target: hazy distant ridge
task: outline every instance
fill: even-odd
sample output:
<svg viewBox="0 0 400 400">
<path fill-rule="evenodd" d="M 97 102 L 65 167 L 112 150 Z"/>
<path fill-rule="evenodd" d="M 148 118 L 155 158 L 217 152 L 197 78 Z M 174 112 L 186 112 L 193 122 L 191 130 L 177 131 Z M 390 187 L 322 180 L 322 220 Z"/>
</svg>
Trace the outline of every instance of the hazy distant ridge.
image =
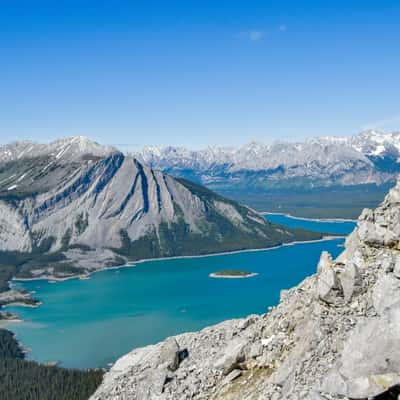
<svg viewBox="0 0 400 400">
<path fill-rule="evenodd" d="M 239 148 L 229 147 L 209 147 L 203 150 L 195 151 L 182 147 L 146 147 L 134 156 L 152 167 L 174 175 L 193 179 L 214 189 L 257 189 L 303 187 L 323 187 L 337 185 L 381 184 L 394 181 L 400 170 L 400 132 L 386 133 L 374 130 L 369 130 L 347 138 L 337 137 L 324 137 L 308 139 L 300 143 L 278 142 L 267 144 L 252 142 Z"/>
</svg>

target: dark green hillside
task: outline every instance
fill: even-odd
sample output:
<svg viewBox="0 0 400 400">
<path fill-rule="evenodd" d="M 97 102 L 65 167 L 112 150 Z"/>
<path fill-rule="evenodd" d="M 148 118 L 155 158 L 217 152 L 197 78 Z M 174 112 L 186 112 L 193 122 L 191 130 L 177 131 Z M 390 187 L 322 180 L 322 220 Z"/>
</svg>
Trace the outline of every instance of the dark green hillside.
<svg viewBox="0 0 400 400">
<path fill-rule="evenodd" d="M 23 354 L 11 332 L 0 328 L 0 398 L 3 400 L 87 400 L 100 384 L 102 379 L 103 374 L 103 370 L 89 370 L 85 371 L 65 369 L 59 367 L 42 365 L 32 361 L 27 361 L 23 359 Z"/>
<path fill-rule="evenodd" d="M 16 266 L 14 265 L 3 264 L 3 263 L 0 256 L 0 293 L 9 289 L 9 283 L 8 283 L 12 278 L 16 274 L 17 270 Z"/>
<path fill-rule="evenodd" d="M 160 224 L 158 232 L 154 230 L 138 240 L 131 242 L 126 231 L 121 230 L 122 247 L 113 250 L 133 261 L 148 258 L 205 254 L 259 248 L 266 248 L 297 240 L 313 240 L 322 238 L 323 233 L 307 231 L 302 229 L 294 229 L 267 222 L 263 224 L 255 223 L 252 218 L 255 214 L 246 207 L 223 197 L 204 187 L 183 179 L 177 180 L 203 201 L 206 209 L 204 228 L 202 232 L 195 233 L 191 231 L 189 226 L 182 217 L 178 222 L 169 224 L 165 223 Z M 239 213 L 243 219 L 243 223 L 246 230 L 227 219 L 215 208 L 214 201 L 220 201 L 233 206 Z M 183 212 L 175 204 L 177 216 Z"/>
<path fill-rule="evenodd" d="M 24 355 L 13 334 L 9 331 L 4 329 L 0 329 L 0 360 L 9 359 L 23 359 Z"/>
<path fill-rule="evenodd" d="M 356 219 L 364 208 L 375 208 L 378 204 L 382 202 L 385 196 L 394 183 L 378 186 L 374 184 L 366 185 L 332 187 L 309 189 L 310 190 L 292 188 L 287 190 L 220 190 L 219 192 L 223 195 L 246 204 L 263 213 L 263 211 L 284 213 L 299 217 L 312 218 L 343 218 Z"/>
</svg>

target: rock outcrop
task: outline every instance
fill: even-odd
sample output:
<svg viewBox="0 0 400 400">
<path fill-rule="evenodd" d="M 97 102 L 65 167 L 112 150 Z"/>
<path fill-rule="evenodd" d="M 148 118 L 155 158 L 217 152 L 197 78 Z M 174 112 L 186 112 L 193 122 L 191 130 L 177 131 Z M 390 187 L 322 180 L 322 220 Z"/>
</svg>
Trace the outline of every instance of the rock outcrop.
<svg viewBox="0 0 400 400">
<path fill-rule="evenodd" d="M 334 261 L 328 253 L 323 253 L 316 274 L 306 279 L 294 289 L 282 291 L 280 303 L 263 315 L 252 315 L 244 319 L 227 321 L 195 333 L 182 334 L 159 344 L 137 349 L 118 360 L 106 375 L 103 383 L 91 400 L 174 400 L 199 399 L 222 400 L 309 399 L 315 400 L 350 399 L 366 399 L 384 395 L 394 399 L 400 378 L 400 181 L 376 210 L 365 210 L 359 218 L 358 226 L 347 239 L 344 252 Z M 185 349 L 185 357 L 177 362 L 179 349 Z"/>
</svg>

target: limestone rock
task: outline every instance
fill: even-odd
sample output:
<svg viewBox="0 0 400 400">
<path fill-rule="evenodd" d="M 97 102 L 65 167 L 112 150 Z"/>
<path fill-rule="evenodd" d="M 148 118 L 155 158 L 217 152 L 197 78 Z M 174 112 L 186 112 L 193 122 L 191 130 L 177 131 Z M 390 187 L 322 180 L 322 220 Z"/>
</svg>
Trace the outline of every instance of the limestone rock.
<svg viewBox="0 0 400 400">
<path fill-rule="evenodd" d="M 224 375 L 228 374 L 237 367 L 239 363 L 243 362 L 245 358 L 244 355 L 244 348 L 247 344 L 246 341 L 241 338 L 237 338 L 232 341 L 225 349 L 224 353 L 221 358 L 216 361 L 215 367 L 222 370 Z"/>
<path fill-rule="evenodd" d="M 400 279 L 400 255 L 398 255 L 395 259 L 393 270 L 393 273 L 396 277 Z"/>
<path fill-rule="evenodd" d="M 333 264 L 331 256 L 327 252 L 323 252 L 320 260 L 318 266 L 318 273 L 317 294 L 320 299 L 326 302 L 330 303 L 334 302 L 337 296 L 335 290 L 339 289 L 338 288 L 338 282 L 335 270 L 333 268 Z"/>
<path fill-rule="evenodd" d="M 400 281 L 393 274 L 389 274 L 381 277 L 372 288 L 372 297 L 373 305 L 378 314 L 383 314 L 385 310 L 389 308 L 395 304 L 400 304 Z"/>
<path fill-rule="evenodd" d="M 378 395 L 394 385 L 400 383 L 400 308 L 398 304 L 394 309 L 389 310 L 381 317 L 360 322 L 346 343 L 336 367 L 335 375 L 327 378 L 322 386 L 322 390 L 337 395 L 347 396 L 353 398 L 364 398 Z"/>
<path fill-rule="evenodd" d="M 160 365 L 165 365 L 169 370 L 174 371 L 178 369 L 180 361 L 179 352 L 180 354 L 180 349 L 178 344 L 175 338 L 170 337 L 162 345 L 159 353 L 159 357 L 157 361 L 157 367 Z"/>
<path fill-rule="evenodd" d="M 333 261 L 331 256 L 328 251 L 323 251 L 321 254 L 319 262 L 317 268 L 317 272 L 319 273 L 328 268 L 332 267 Z"/>
<path fill-rule="evenodd" d="M 224 382 L 228 383 L 236 379 L 242 375 L 242 370 L 238 369 L 234 369 L 227 375 L 224 381 Z"/>
<path fill-rule="evenodd" d="M 349 262 L 341 272 L 340 271 L 339 278 L 340 284 L 342 288 L 344 296 L 345 301 L 349 301 L 352 297 L 355 292 L 360 289 L 359 274 L 358 269 L 355 263 Z"/>
</svg>

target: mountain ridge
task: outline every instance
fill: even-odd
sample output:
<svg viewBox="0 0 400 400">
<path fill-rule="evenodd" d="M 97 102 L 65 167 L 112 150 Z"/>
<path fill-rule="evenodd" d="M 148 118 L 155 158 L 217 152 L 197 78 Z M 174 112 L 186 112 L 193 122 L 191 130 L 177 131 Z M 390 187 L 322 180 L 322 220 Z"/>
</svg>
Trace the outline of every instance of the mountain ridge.
<svg viewBox="0 0 400 400">
<path fill-rule="evenodd" d="M 152 146 L 144 147 L 142 151 L 134 153 L 136 157 L 151 166 L 176 176 L 190 178 L 215 190 L 240 189 L 249 188 L 263 190 L 291 187 L 302 187 L 307 188 L 332 186 L 337 185 L 382 184 L 395 181 L 396 175 L 400 170 L 400 132 L 386 133 L 375 130 L 369 130 L 347 138 L 333 137 L 310 138 L 298 143 L 277 141 L 271 144 L 265 144 L 254 142 L 238 147 L 212 147 L 196 151 L 181 147 L 158 147 Z"/>
<path fill-rule="evenodd" d="M 24 158 L 32 158 L 45 155 L 57 159 L 67 159 L 67 162 L 70 162 L 77 157 L 87 154 L 94 156 L 105 157 L 107 154 L 119 152 L 115 147 L 102 145 L 84 136 L 71 136 L 58 139 L 46 144 L 34 142 L 29 140 L 17 141 L 0 146 L 0 162 L 15 161 L 13 160 Z"/>
</svg>

